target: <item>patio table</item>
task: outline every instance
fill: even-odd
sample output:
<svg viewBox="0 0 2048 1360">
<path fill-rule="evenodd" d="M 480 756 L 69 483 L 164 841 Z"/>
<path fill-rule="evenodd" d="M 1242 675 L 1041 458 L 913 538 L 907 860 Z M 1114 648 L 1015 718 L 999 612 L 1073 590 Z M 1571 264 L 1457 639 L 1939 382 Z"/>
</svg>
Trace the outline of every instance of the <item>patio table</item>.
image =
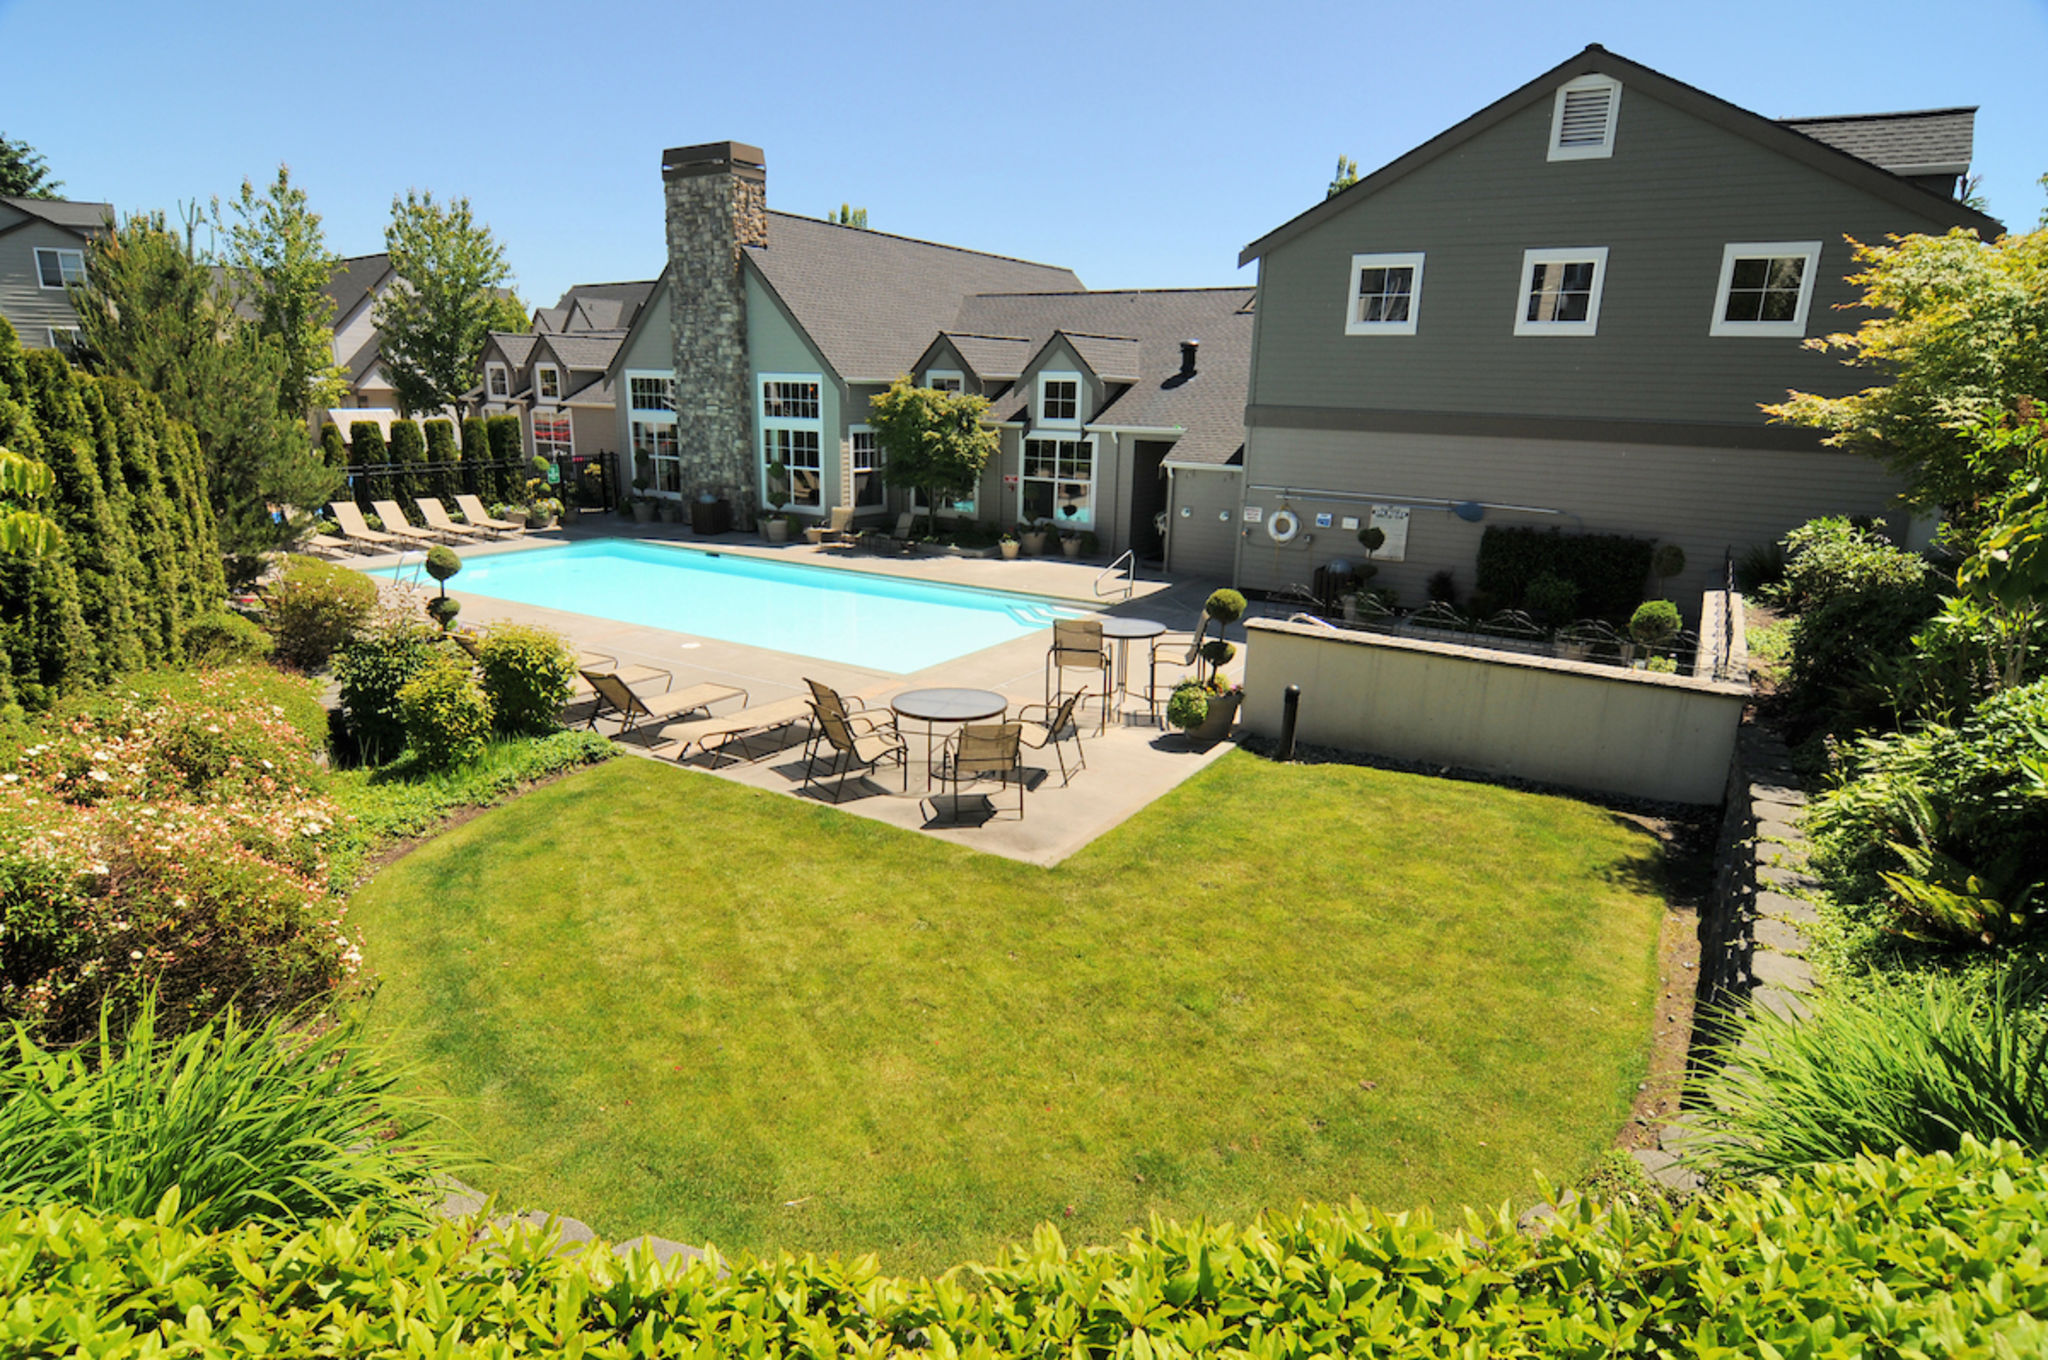
<svg viewBox="0 0 2048 1360">
<path fill-rule="evenodd" d="M 1002 694 L 993 691 L 969 688 L 936 687 L 908 691 L 896 696 L 890 703 L 891 710 L 900 718 L 924 722 L 927 741 L 927 789 L 931 786 L 935 764 L 935 726 L 940 723 L 965 723 L 1003 716 L 1007 713 L 1008 701 Z"/>
<path fill-rule="evenodd" d="M 1102 619 L 1102 631 L 1105 639 L 1118 643 L 1115 685 L 1118 700 L 1117 709 L 1121 717 L 1121 700 L 1129 696 L 1129 672 L 1128 650 L 1130 642 L 1137 640 L 1154 640 L 1168 631 L 1166 625 L 1155 620 L 1143 618 L 1110 616 Z M 1148 680 L 1151 673 L 1151 664 L 1148 656 Z"/>
</svg>

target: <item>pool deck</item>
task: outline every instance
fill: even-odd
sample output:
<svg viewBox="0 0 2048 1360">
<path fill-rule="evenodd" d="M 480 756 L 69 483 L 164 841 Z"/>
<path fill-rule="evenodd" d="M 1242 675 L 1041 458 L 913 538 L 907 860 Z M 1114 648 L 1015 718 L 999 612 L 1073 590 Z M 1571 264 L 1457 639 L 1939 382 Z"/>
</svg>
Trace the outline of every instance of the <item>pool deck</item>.
<svg viewBox="0 0 2048 1360">
<path fill-rule="evenodd" d="M 977 799 L 958 826 L 933 821 L 923 797 L 926 750 L 922 723 L 902 723 L 910 754 L 908 777 L 890 766 L 871 778 L 847 781 L 842 810 L 1039 866 L 1056 864 L 1155 800 L 1232 748 L 1227 740 L 1202 750 L 1145 717 L 1141 703 L 1112 718 L 1098 738 L 1091 704 L 1082 730 L 1087 766 L 1063 786 L 1053 751 L 1025 751 L 1029 785 L 1023 819 L 1016 818 L 1013 791 L 999 798 L 1008 810 L 976 825 Z M 708 681 L 746 689 L 750 708 L 808 694 L 806 676 L 886 709 L 888 698 L 907 690 L 939 685 L 995 690 L 1017 707 L 1045 700 L 1046 632 L 1007 642 L 912 673 L 901 675 L 580 614 L 463 594 L 458 574 L 449 591 L 462 600 L 461 624 L 475 626 L 501 621 L 539 624 L 556 630 L 582 649 L 673 671 L 675 688 Z M 898 557 L 806 544 L 772 545 L 739 533 L 699 539 L 680 526 L 635 525 L 607 515 L 594 530 L 578 526 L 501 543 L 459 548 L 465 555 L 525 551 L 544 545 L 611 537 L 696 544 L 727 554 L 1036 595 L 1121 616 L 1153 618 L 1176 632 L 1190 632 L 1215 581 L 1167 578 L 1141 572 L 1130 600 L 1100 598 L 1094 588 L 1104 564 L 1055 558 L 981 559 L 933 555 Z M 801 727 L 791 745 L 756 760 L 719 764 L 693 755 L 683 767 L 770 791 L 829 803 L 829 785 L 804 792 Z M 619 744 L 637 755 L 664 759 L 675 753 L 634 737 Z M 419 561 L 416 554 L 355 558 L 349 565 L 375 567 Z M 1132 657 L 1142 665 L 1145 644 L 1132 644 Z M 1241 675 L 1242 657 L 1228 669 Z"/>
</svg>

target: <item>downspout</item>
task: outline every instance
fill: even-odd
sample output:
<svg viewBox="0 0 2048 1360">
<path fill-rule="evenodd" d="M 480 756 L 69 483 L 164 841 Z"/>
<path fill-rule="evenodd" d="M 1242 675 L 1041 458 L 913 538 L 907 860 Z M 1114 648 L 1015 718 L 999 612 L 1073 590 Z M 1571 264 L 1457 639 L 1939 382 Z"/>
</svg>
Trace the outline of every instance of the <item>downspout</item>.
<svg viewBox="0 0 2048 1360">
<path fill-rule="evenodd" d="M 1173 533 L 1179 510 L 1176 482 L 1177 469 L 1169 464 L 1165 469 L 1168 476 L 1168 506 L 1162 546 L 1162 570 L 1169 573 L 1172 571 L 1171 552 Z"/>
</svg>

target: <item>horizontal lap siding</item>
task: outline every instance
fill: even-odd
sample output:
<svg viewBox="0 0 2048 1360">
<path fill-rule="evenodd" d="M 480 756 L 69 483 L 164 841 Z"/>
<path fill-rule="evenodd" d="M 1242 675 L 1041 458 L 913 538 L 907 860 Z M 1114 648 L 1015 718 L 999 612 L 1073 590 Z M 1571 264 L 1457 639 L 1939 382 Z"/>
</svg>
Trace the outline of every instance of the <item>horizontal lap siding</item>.
<svg viewBox="0 0 2048 1360">
<path fill-rule="evenodd" d="M 1780 400 L 1788 387 L 1839 393 L 1861 386 L 1857 374 L 1791 340 L 1708 336 L 1724 245 L 1734 242 L 1820 240 L 1823 248 L 1808 335 L 1852 328 L 1859 313 L 1834 310 L 1852 298 L 1848 236 L 1880 242 L 1887 233 L 1944 230 L 1934 215 L 1920 216 L 1625 87 L 1613 158 L 1552 163 L 1545 160 L 1551 108 L 1547 97 L 1273 251 L 1262 262 L 1258 342 L 1251 397 L 1253 404 L 1761 425 L 1758 403 Z M 1608 265 L 1596 336 L 1518 337 L 1512 334 L 1524 248 L 1608 246 Z M 1343 334 L 1352 253 L 1422 251 L 1426 253 L 1416 335 L 1409 337 Z"/>
<path fill-rule="evenodd" d="M 40 222 L 19 228 L 0 239 L 0 314 L 12 324 L 22 345 L 32 348 L 48 347 L 48 329 L 77 327 L 77 315 L 65 290 L 41 288 L 36 263 L 36 248 L 85 251 L 87 242 L 71 232 Z"/>
</svg>

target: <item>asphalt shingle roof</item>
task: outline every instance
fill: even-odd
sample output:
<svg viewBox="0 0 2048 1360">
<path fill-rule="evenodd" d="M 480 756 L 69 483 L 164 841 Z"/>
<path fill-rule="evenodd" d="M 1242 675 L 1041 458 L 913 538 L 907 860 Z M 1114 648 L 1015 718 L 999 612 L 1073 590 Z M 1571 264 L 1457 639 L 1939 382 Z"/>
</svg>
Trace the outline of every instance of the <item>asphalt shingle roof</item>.
<svg viewBox="0 0 2048 1360">
<path fill-rule="evenodd" d="M 622 330 L 604 331 L 577 331 L 548 334 L 534 338 L 553 352 L 564 366 L 573 370 L 604 370 L 610 367 L 627 333 Z"/>
<path fill-rule="evenodd" d="M 83 233 L 99 230 L 113 213 L 112 204 L 81 201 L 11 196 L 0 196 L 0 203 L 60 227 Z"/>
<path fill-rule="evenodd" d="M 965 297 L 978 293 L 1071 290 L 1082 286 L 1071 270 L 820 221 L 770 210 L 767 246 L 746 248 L 746 253 L 842 379 L 885 383 L 907 370 L 939 331 L 952 325 Z"/>
<path fill-rule="evenodd" d="M 1973 155 L 1974 106 L 1874 114 L 1778 119 L 1784 126 L 1896 174 L 1964 174 Z"/>
<path fill-rule="evenodd" d="M 530 359 L 538 337 L 532 333 L 516 332 L 494 332 L 490 332 L 490 340 L 495 343 L 510 365 L 516 368 L 524 368 Z"/>
<path fill-rule="evenodd" d="M 1028 338 L 988 336 L 954 332 L 943 332 L 947 338 L 980 379 L 1012 380 L 1020 375 L 1036 347 Z"/>
<path fill-rule="evenodd" d="M 335 303 L 334 320 L 337 324 L 349 316 L 372 290 L 390 271 L 389 254 L 377 253 L 343 259 L 336 265 L 324 290 Z"/>
<path fill-rule="evenodd" d="M 1139 365 L 1140 342 L 1135 338 L 1124 336 L 1101 336 L 1084 333 L 1063 332 L 1069 344 L 1097 376 L 1108 382 L 1121 383 L 1136 382 L 1142 374 Z"/>
<path fill-rule="evenodd" d="M 970 298 L 962 305 L 957 325 L 962 332 L 1030 337 L 1033 355 L 1060 330 L 1079 351 L 1086 337 L 1127 337 L 1108 351 L 1118 357 L 1136 350 L 1135 380 L 1112 394 L 1107 406 L 1090 417 L 1089 424 L 1183 430 L 1170 455 L 1175 463 L 1230 464 L 1242 450 L 1251 351 L 1254 287 L 984 295 Z M 999 420 L 1027 417 L 1028 392 L 1014 392 L 998 400 L 990 413 Z M 1200 340 L 1193 376 L 1181 373 L 1181 341 Z"/>
</svg>

